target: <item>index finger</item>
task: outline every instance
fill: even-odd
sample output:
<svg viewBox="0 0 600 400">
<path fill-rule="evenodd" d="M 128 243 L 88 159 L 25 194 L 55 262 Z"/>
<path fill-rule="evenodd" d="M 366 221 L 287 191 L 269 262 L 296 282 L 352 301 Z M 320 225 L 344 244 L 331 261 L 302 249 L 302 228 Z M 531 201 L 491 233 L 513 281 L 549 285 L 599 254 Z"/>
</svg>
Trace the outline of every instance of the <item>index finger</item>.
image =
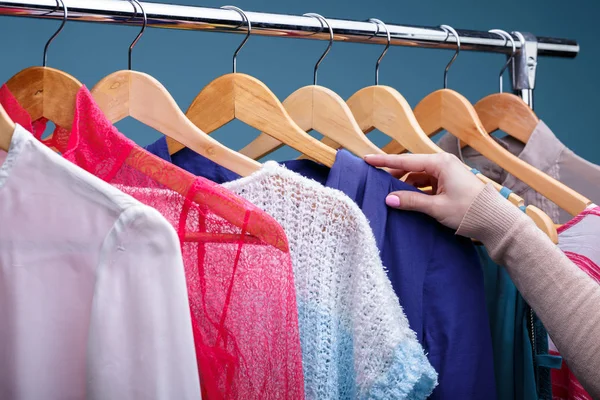
<svg viewBox="0 0 600 400">
<path fill-rule="evenodd" d="M 409 172 L 424 172 L 437 178 L 442 170 L 442 154 L 402 154 L 400 155 L 368 155 L 364 157 L 365 162 L 376 167 L 385 167 L 400 170 L 406 173 Z"/>
</svg>

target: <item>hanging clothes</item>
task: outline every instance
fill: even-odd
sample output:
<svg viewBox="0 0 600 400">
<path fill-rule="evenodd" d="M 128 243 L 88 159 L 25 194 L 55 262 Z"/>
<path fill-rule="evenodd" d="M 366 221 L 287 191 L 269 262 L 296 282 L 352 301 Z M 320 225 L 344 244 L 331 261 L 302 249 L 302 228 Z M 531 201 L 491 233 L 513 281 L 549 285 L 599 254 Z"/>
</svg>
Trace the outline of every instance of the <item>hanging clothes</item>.
<svg viewBox="0 0 600 400">
<path fill-rule="evenodd" d="M 495 140 L 503 147 L 524 161 L 556 179 L 596 202 L 600 200 L 600 166 L 591 163 L 576 155 L 562 143 L 558 139 L 544 122 L 540 121 L 531 135 L 529 141 L 525 144 L 509 136 Z M 526 203 L 537 206 L 550 216 L 555 223 L 565 223 L 570 227 L 571 216 L 551 201 L 536 192 L 524 183 L 467 146 L 460 153 L 456 139 L 450 135 L 444 135 L 438 143 L 442 149 L 459 156 L 462 152 L 462 157 L 467 164 L 476 168 L 492 179 L 498 181 L 524 198 Z M 586 398 L 585 392 L 564 362 L 561 370 L 553 368 L 551 372 L 545 368 L 537 368 L 540 398 L 569 398 L 571 392 L 574 399 Z M 572 261 L 588 273 L 594 273 L 594 267 L 583 258 L 575 256 L 577 252 L 568 253 L 574 248 L 579 248 L 576 244 L 583 237 L 576 234 L 565 235 L 565 227 L 559 231 L 559 246 Z M 553 349 L 550 353 L 555 356 L 560 355 L 555 347 L 542 337 L 544 329 L 539 319 L 534 318 L 537 348 L 536 353 L 547 360 L 546 347 Z M 569 244 L 564 244 L 566 237 L 570 235 Z M 584 238 L 581 246 L 586 247 Z M 580 217 L 586 216 L 587 209 Z"/>
<path fill-rule="evenodd" d="M 65 160 L 35 139 L 31 134 L 17 124 L 8 153 L 0 151 L 0 292 L 0 399 L 120 399 L 133 398 L 156 399 L 199 399 L 200 387 L 195 365 L 195 351 L 188 308 L 184 269 L 176 233 L 159 213 Z"/>
<path fill-rule="evenodd" d="M 522 160 L 568 186 L 596 203 L 600 203 L 600 166 L 591 163 L 575 154 L 561 142 L 544 122 L 540 121 L 525 144 L 514 138 L 507 136 L 496 140 L 499 144 Z M 558 224 L 568 223 L 572 216 L 516 178 L 469 147 L 465 147 L 462 151 L 463 160 L 469 165 L 479 170 L 491 179 L 502 184 L 512 190 L 518 195 L 524 198 L 526 204 L 537 206 L 550 216 L 553 221 Z M 444 150 L 459 156 L 456 138 L 446 133 L 437 144 Z"/>
<path fill-rule="evenodd" d="M 349 198 L 340 192 L 326 188 L 319 183 L 301 176 L 273 162 L 267 162 L 262 170 L 244 179 L 185 148 L 181 154 L 182 167 L 205 172 L 215 179 L 235 179 L 223 184 L 274 216 L 282 225 L 288 234 L 293 260 L 297 291 L 307 399 L 351 399 L 355 398 L 396 399 L 421 399 L 428 396 L 437 383 L 436 373 L 425 357 L 422 348 L 415 339 L 381 263 L 371 229 L 363 214 Z M 165 140 L 158 140 L 149 150 L 166 159 L 170 159 Z M 328 366 L 327 359 L 333 359 L 336 367 Z M 317 333 L 326 327 L 325 335 Z M 345 287 L 354 287 L 350 293 Z"/>
<path fill-rule="evenodd" d="M 482 271 L 476 254 L 470 240 L 457 236 L 451 231 L 424 214 L 389 209 L 385 204 L 385 197 L 393 190 L 417 190 L 385 172 L 369 166 L 360 159 L 343 150 L 338 153 L 332 169 L 307 160 L 293 160 L 284 163 L 286 167 L 327 186 L 342 191 L 360 207 L 370 223 L 382 260 L 410 323 L 433 366 L 439 374 L 439 384 L 430 398 L 494 398 L 495 386 L 491 337 L 486 309 Z M 238 178 L 235 174 L 186 148 L 170 157 L 165 140 L 161 138 L 147 147 L 149 151 L 190 171 L 221 183 Z"/>
<path fill-rule="evenodd" d="M 195 178 L 185 197 L 159 183 L 165 173 L 172 182 L 183 182 L 190 174 L 168 164 L 143 150 L 117 131 L 98 108 L 88 90 L 84 87 L 78 92 L 72 132 L 57 127 L 49 144 L 58 149 L 66 159 L 159 211 L 176 229 L 181 243 L 197 359 L 196 372 L 200 372 L 203 399 L 260 399 L 272 397 L 304 399 L 302 362 L 293 271 L 289 253 L 247 237 L 244 227 L 238 228 L 227 221 L 228 204 L 244 205 L 247 224 L 260 215 L 269 218 L 263 211 L 218 185 L 201 178 Z M 4 85 L 0 90 L 0 99 L 5 109 L 16 122 L 30 125 L 39 140 L 45 127 L 44 120 L 34 125 Z M 287 245 L 285 233 L 280 229 L 269 233 Z M 172 370 L 180 371 L 183 365 Z"/>
</svg>

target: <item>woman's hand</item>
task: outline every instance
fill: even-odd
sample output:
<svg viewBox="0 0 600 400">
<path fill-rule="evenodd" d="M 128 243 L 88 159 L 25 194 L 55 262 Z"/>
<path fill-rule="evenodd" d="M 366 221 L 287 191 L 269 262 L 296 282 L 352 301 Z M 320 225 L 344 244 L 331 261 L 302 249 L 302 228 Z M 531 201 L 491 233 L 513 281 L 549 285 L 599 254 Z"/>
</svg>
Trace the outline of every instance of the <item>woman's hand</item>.
<svg viewBox="0 0 600 400">
<path fill-rule="evenodd" d="M 420 154 L 388 155 L 369 155 L 364 158 L 366 162 L 375 167 L 388 167 L 392 175 L 398 178 L 408 175 L 405 182 L 416 187 L 432 186 L 432 195 L 417 192 L 405 191 L 391 192 L 386 199 L 386 204 L 391 207 L 406 210 L 412 210 L 425 213 L 433 217 L 441 223 L 453 229 L 457 229 L 471 204 L 485 185 L 469 171 L 464 166 L 454 155 L 443 153 L 430 155 Z"/>
</svg>

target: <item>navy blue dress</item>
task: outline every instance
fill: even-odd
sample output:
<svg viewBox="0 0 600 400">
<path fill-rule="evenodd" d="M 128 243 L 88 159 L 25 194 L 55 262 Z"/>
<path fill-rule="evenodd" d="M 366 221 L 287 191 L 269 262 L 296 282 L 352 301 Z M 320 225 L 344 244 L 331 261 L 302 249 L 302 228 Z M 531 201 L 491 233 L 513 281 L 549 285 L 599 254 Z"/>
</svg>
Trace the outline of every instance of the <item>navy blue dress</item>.
<svg viewBox="0 0 600 400">
<path fill-rule="evenodd" d="M 345 150 L 337 152 L 336 161 L 331 169 L 308 160 L 294 160 L 283 163 L 287 168 L 345 193 L 360 207 L 368 219 L 376 239 L 383 263 L 411 326 L 423 347 L 431 364 L 439 374 L 439 384 L 430 399 L 496 399 L 492 344 L 487 312 L 483 276 L 478 256 L 470 240 L 456 235 L 450 230 L 424 214 L 392 209 L 386 206 L 385 197 L 392 191 L 417 189 L 393 177 L 386 172 L 372 167 Z M 161 139 L 147 147 L 149 151 L 196 175 L 221 183 L 237 179 L 238 175 L 185 148 L 169 157 L 165 139 Z"/>
</svg>

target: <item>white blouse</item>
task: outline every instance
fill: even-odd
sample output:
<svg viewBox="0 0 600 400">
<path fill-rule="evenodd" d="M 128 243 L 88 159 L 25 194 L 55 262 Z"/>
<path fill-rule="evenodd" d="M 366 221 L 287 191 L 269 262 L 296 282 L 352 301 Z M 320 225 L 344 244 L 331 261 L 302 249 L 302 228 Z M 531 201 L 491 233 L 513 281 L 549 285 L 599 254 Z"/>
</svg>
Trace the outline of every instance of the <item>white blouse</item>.
<svg viewBox="0 0 600 400">
<path fill-rule="evenodd" d="M 17 125 L 8 153 L 0 150 L 0 399 L 200 399 L 200 389 L 184 272 L 178 238 L 170 224 L 156 211 L 72 164 L 39 142 L 23 128 Z"/>
</svg>

